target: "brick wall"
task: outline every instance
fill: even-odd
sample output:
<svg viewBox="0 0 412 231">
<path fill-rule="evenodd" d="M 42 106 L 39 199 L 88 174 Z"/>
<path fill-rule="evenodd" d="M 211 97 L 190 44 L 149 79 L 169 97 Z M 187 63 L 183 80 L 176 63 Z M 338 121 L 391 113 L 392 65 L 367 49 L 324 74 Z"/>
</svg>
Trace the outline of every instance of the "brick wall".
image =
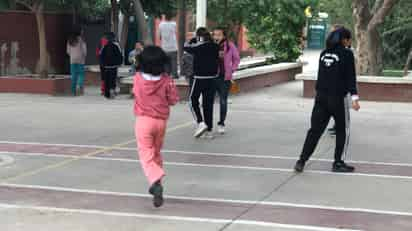
<svg viewBox="0 0 412 231">
<path fill-rule="evenodd" d="M 19 68 L 26 69 L 32 74 L 35 70 L 39 56 L 39 50 L 37 26 L 34 14 L 30 12 L 20 11 L 0 11 L 0 47 L 5 45 L 8 48 L 3 60 L 0 60 L 0 63 L 4 63 L 8 69 L 10 68 L 11 62 L 11 43 L 17 44 L 18 48 L 17 56 L 18 60 L 17 64 Z M 68 70 L 68 59 L 66 56 L 66 41 L 71 28 L 72 19 L 70 15 L 45 13 L 46 25 L 47 43 L 52 69 L 57 73 L 66 73 Z"/>
</svg>

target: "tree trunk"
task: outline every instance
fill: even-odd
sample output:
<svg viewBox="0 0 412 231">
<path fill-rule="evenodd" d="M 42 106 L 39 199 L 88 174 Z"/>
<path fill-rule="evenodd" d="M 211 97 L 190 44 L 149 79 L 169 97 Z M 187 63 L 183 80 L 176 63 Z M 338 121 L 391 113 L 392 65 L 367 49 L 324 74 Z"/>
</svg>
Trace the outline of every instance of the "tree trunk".
<svg viewBox="0 0 412 231">
<path fill-rule="evenodd" d="M 365 74 L 369 73 L 369 68 L 370 64 L 369 60 L 368 39 L 369 41 L 367 28 L 371 17 L 368 2 L 360 0 L 358 1 L 353 1 L 353 6 L 352 4 L 353 11 L 355 34 L 357 44 L 356 49 L 356 55 L 357 63 L 356 63 L 358 74 Z"/>
<path fill-rule="evenodd" d="M 43 9 L 44 5 L 41 1 L 38 5 L 34 7 L 34 11 L 36 19 L 38 32 L 39 46 L 39 51 L 40 55 L 38 64 L 37 69 L 37 73 L 39 74 L 41 78 L 46 78 L 48 77 L 49 67 L 49 54 L 47 48 L 46 27 L 45 22 L 45 18 L 43 13 Z"/>
<path fill-rule="evenodd" d="M 376 29 L 369 30 L 368 33 L 367 37 L 368 41 L 368 54 L 369 66 L 368 70 L 370 70 L 366 73 L 376 76 L 381 75 L 383 71 L 383 49 L 382 40 L 379 33 L 377 29 L 375 28 Z"/>
<path fill-rule="evenodd" d="M 369 6 L 369 1 L 361 0 L 353 0 L 352 5 L 354 21 L 355 21 L 355 33 L 357 44 L 356 52 L 357 62 L 357 69 L 359 74 L 368 75 L 380 75 L 383 70 L 383 49 L 381 37 L 378 31 L 378 26 L 384 22 L 384 18 L 388 15 L 399 0 L 382 0 L 376 1 L 371 13 Z"/>
<path fill-rule="evenodd" d="M 407 59 L 404 69 L 404 76 L 408 76 L 409 73 L 408 73 L 410 65 L 412 61 L 412 48 L 411 48 L 408 56 Z"/>
<path fill-rule="evenodd" d="M 183 54 L 183 50 L 184 44 L 186 40 L 186 26 L 187 20 L 186 22 L 187 10 L 186 0 L 178 0 L 178 28 L 179 34 L 178 38 L 179 52 L 179 56 L 180 64 L 182 64 L 182 63 L 181 59 Z"/>
<path fill-rule="evenodd" d="M 143 8 L 140 0 L 133 0 L 134 4 L 135 12 L 139 30 L 139 33 L 145 45 L 152 45 L 153 43 L 153 42 L 149 37 L 149 33 L 146 19 L 145 17 Z"/>
<path fill-rule="evenodd" d="M 127 43 L 128 39 L 129 25 L 129 20 L 130 16 L 128 14 L 124 14 L 123 25 L 122 23 L 121 39 L 120 44 L 121 48 L 125 50 L 126 48 Z"/>
<path fill-rule="evenodd" d="M 117 0 L 111 0 L 111 31 L 115 33 L 116 36 L 118 36 L 119 28 L 118 30 L 119 20 L 119 11 L 118 7 Z"/>
</svg>

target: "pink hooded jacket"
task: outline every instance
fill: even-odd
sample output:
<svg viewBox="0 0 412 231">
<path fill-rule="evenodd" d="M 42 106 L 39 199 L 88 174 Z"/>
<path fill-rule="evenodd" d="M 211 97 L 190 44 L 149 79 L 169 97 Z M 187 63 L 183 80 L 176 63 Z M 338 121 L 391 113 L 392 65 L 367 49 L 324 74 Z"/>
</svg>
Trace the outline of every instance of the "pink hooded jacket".
<svg viewBox="0 0 412 231">
<path fill-rule="evenodd" d="M 225 76 L 225 80 L 232 80 L 233 76 L 233 73 L 238 69 L 240 62 L 240 57 L 239 52 L 237 48 L 233 42 L 227 41 L 226 40 L 224 48 L 224 52 L 225 56 L 224 56 Z"/>
<path fill-rule="evenodd" d="M 144 116 L 151 117 L 157 119 L 168 120 L 170 113 L 170 106 L 175 105 L 179 100 L 179 98 L 176 86 L 174 82 L 170 77 L 165 75 L 161 76 L 152 76 L 147 74 L 137 73 L 134 78 L 133 92 L 135 97 L 135 101 L 134 110 L 136 116 Z"/>
</svg>

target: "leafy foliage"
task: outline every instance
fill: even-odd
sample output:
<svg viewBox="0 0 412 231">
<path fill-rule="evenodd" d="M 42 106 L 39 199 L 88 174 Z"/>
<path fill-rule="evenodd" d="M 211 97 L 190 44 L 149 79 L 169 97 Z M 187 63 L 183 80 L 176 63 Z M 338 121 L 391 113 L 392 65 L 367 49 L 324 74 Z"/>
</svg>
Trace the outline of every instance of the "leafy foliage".
<svg viewBox="0 0 412 231">
<path fill-rule="evenodd" d="M 412 47 L 412 1 L 408 0 L 401 0 L 395 8 L 392 14 L 386 19 L 381 32 L 383 37 L 384 57 L 384 64 L 385 68 L 390 69 L 402 69 L 409 52 Z"/>
<path fill-rule="evenodd" d="M 177 10 L 176 1 L 174 0 L 140 0 L 142 4 L 144 10 L 147 15 L 152 16 L 161 16 L 161 14 L 170 14 L 175 15 Z"/>
<path fill-rule="evenodd" d="M 353 29 L 354 25 L 352 13 L 352 1 L 346 0 L 347 1 L 331 0 L 320 0 L 319 3 L 318 10 L 322 12 L 325 12 L 329 14 L 329 21 L 333 24 L 337 24 L 345 26 L 345 27 Z"/>
<path fill-rule="evenodd" d="M 300 56 L 301 52 L 300 46 L 301 42 L 302 31 L 305 25 L 306 19 L 304 12 L 306 7 L 315 5 L 318 1 L 304 0 L 297 0 L 293 1 L 285 0 L 257 0 L 259 1 L 249 0 L 245 6 L 249 12 L 249 17 L 245 17 L 245 23 L 248 29 L 249 42 L 250 42 L 252 46 L 266 53 L 273 53 L 277 62 L 285 62 L 294 61 Z"/>
<path fill-rule="evenodd" d="M 246 7 L 249 1 L 239 0 L 208 0 L 208 19 L 214 22 L 217 26 L 226 28 L 229 32 L 229 36 L 236 41 L 238 36 L 239 25 L 242 25 L 247 17 L 249 12 L 247 7 Z"/>
</svg>

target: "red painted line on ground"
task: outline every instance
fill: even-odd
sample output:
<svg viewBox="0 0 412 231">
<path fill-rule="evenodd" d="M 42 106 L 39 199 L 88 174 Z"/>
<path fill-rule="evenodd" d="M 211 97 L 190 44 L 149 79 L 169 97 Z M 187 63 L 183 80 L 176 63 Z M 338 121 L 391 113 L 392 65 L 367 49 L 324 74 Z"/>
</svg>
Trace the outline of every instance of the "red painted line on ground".
<svg viewBox="0 0 412 231">
<path fill-rule="evenodd" d="M 189 155 L 176 152 L 165 152 L 163 155 L 166 162 L 199 164 L 202 165 L 215 165 L 238 166 L 262 168 L 272 168 L 291 169 L 295 163 L 294 159 L 284 158 L 286 159 L 276 158 L 259 158 L 232 156 L 203 154 Z M 85 153 L 100 150 L 96 148 L 94 148 L 63 146 L 41 145 L 36 145 L 4 144 L 0 143 L 0 152 L 21 153 L 25 153 L 29 154 L 34 153 L 40 153 L 46 155 L 67 155 L 75 157 Z M 391 176 L 412 177 L 412 166 L 378 164 L 362 163 L 355 163 L 356 171 L 357 174 L 365 174 L 387 176 Z M 96 157 L 105 158 L 110 158 L 130 160 L 137 160 L 137 152 L 133 150 L 109 150 L 96 155 Z M 307 170 L 313 171 L 323 171 L 327 172 L 331 170 L 332 163 L 328 161 L 313 160 Z"/>
<path fill-rule="evenodd" d="M 253 167 L 266 168 L 292 168 L 294 164 L 294 160 L 288 159 L 270 159 L 230 156 L 222 156 L 207 154 L 189 155 L 170 152 L 165 152 L 164 154 L 165 160 L 170 162 L 187 163 L 211 165 L 227 165 Z M 37 153 L 59 155 L 69 155 L 78 156 L 100 150 L 96 147 L 87 147 L 87 145 L 55 145 L 51 144 L 9 143 L 0 143 L 0 152 L 33 153 Z M 355 163 L 356 173 L 363 174 L 412 177 L 412 166 L 393 165 L 362 163 Z M 132 150 L 115 149 L 96 155 L 96 157 L 111 158 L 133 160 L 137 160 L 137 152 Z M 315 160 L 307 170 L 320 171 L 330 171 L 332 162 Z"/>
<path fill-rule="evenodd" d="M 6 186 L 0 186 L 0 203 L 33 206 L 54 207 L 58 208 L 96 210 L 111 212 L 117 212 L 147 214 L 170 216 L 191 217 L 196 217 L 212 219 L 233 219 L 252 205 L 232 202 L 222 202 L 178 199 L 166 199 L 166 206 L 160 209 L 152 209 L 150 198 L 141 196 L 114 195 L 68 191 L 64 191 L 30 188 L 25 188 Z M 267 205 L 259 205 L 238 219 L 252 221 L 323 227 L 383 231 L 408 231 L 412 230 L 412 220 L 411 216 L 382 214 L 365 212 L 347 211 L 328 209 L 296 207 Z"/>
</svg>

